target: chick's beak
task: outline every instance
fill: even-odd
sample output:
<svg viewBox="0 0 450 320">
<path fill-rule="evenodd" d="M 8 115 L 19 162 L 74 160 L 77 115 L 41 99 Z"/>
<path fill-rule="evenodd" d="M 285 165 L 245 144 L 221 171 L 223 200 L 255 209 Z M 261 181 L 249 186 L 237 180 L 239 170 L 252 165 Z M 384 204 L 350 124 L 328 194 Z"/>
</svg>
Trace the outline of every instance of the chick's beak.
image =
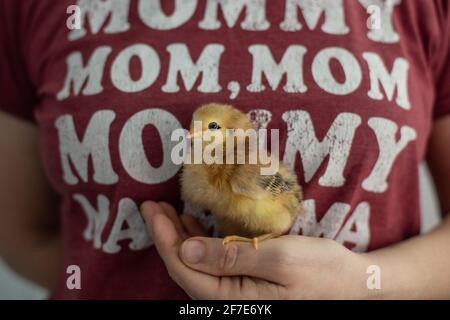
<svg viewBox="0 0 450 320">
<path fill-rule="evenodd" d="M 193 139 L 197 137 L 202 135 L 202 132 L 200 131 L 196 131 L 193 129 L 191 129 L 187 135 L 188 140 L 189 139 Z"/>
</svg>

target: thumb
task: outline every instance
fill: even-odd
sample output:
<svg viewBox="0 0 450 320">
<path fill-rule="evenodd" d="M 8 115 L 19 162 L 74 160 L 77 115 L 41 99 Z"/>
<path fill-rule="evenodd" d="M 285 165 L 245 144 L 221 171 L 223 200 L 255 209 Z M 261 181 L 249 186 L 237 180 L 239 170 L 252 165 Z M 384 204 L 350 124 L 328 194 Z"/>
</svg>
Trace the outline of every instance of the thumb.
<svg viewBox="0 0 450 320">
<path fill-rule="evenodd" d="M 279 249 L 277 246 L 277 239 L 265 241 L 263 245 L 257 250 L 247 243 L 241 243 L 233 242 L 226 245 L 222 245 L 222 239 L 215 238 L 195 237 L 183 242 L 180 248 L 180 256 L 183 262 L 192 269 L 216 276 L 248 276 L 255 277 L 271 281 L 271 282 L 283 284 L 284 265 L 279 263 L 281 257 Z"/>
</svg>

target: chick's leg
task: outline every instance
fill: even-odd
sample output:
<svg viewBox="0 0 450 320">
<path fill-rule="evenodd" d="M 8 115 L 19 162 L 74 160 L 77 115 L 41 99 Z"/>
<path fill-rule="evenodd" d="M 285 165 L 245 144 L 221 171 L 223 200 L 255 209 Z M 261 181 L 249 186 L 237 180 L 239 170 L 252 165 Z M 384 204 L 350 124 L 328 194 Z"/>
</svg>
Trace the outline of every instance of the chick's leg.
<svg viewBox="0 0 450 320">
<path fill-rule="evenodd" d="M 255 249 L 258 249 L 258 246 L 259 242 L 273 238 L 277 236 L 276 234 L 270 233 L 269 234 L 265 234 L 257 237 L 251 238 L 247 238 L 239 236 L 234 235 L 225 237 L 223 241 L 223 245 L 225 245 L 231 242 L 236 242 L 234 241 L 243 242 L 248 242 L 252 243 Z"/>
</svg>

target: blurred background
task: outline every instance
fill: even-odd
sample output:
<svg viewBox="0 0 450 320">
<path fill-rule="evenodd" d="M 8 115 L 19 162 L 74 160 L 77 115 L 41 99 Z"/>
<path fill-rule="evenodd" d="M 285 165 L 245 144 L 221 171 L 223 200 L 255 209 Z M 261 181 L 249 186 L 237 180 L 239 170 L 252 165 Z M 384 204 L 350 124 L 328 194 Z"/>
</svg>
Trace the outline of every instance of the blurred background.
<svg viewBox="0 0 450 320">
<path fill-rule="evenodd" d="M 45 299 L 48 293 L 44 290 L 17 275 L 6 266 L 0 259 L 0 300 L 19 299 Z M 421 186 L 422 221 L 422 232 L 425 232 L 429 230 L 439 223 L 439 211 L 434 189 L 426 166 L 422 165 L 420 170 Z"/>
</svg>

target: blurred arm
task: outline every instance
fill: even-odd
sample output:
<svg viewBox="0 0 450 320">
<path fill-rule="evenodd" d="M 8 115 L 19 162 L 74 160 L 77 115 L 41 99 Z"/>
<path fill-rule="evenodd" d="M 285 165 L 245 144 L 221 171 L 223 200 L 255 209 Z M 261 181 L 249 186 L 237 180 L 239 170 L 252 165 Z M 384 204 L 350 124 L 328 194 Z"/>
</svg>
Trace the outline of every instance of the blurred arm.
<svg viewBox="0 0 450 320">
<path fill-rule="evenodd" d="M 0 112 L 0 256 L 14 270 L 25 277 L 47 288 L 52 288 L 55 284 L 61 261 L 61 254 L 62 250 L 56 211 L 57 201 L 56 195 L 51 191 L 44 175 L 38 149 L 37 128 L 32 124 Z"/>
<path fill-rule="evenodd" d="M 436 188 L 438 194 L 441 211 L 444 215 L 448 215 L 450 212 L 450 116 L 448 116 L 435 123 L 429 143 L 428 159 L 428 163 Z"/>
<path fill-rule="evenodd" d="M 427 234 L 415 237 L 393 246 L 368 253 L 374 263 L 381 267 L 382 277 L 382 290 L 384 297 L 388 298 L 439 299 L 450 299 L 450 217 L 448 213 L 450 209 L 450 115 L 439 120 L 435 123 L 429 143 L 428 156 L 428 162 L 436 187 L 444 219 L 442 224 Z"/>
</svg>

